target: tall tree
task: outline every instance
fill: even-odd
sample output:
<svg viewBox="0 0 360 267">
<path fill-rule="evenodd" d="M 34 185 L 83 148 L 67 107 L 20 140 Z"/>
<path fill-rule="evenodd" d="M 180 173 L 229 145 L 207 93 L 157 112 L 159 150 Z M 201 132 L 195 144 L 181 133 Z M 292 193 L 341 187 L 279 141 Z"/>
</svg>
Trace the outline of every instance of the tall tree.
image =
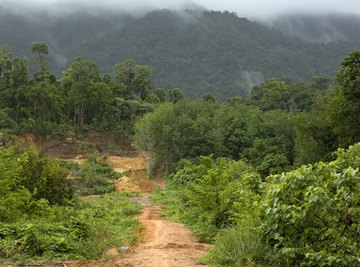
<svg viewBox="0 0 360 267">
<path fill-rule="evenodd" d="M 264 110 L 281 109 L 285 110 L 288 109 L 288 103 L 290 94 L 289 93 L 289 85 L 285 81 L 277 79 L 267 80 L 263 85 L 254 87 L 251 93 L 250 98 L 250 102 L 260 107 Z"/>
<path fill-rule="evenodd" d="M 152 69 L 148 66 L 138 65 L 134 60 L 128 59 L 118 64 L 114 65 L 115 80 L 121 85 L 125 88 L 125 93 L 127 98 L 133 95 L 140 97 L 141 99 L 145 99 L 151 88 L 152 90 L 154 83 L 151 77 L 152 73 Z"/>
<path fill-rule="evenodd" d="M 43 42 L 36 42 L 32 44 L 31 48 L 31 52 L 37 54 L 37 62 L 39 65 L 39 67 L 37 71 L 34 76 L 34 79 L 38 81 L 45 81 L 45 80 L 50 78 L 51 76 L 50 72 L 48 71 L 48 67 L 47 58 L 49 51 L 47 44 Z"/>
<path fill-rule="evenodd" d="M 346 57 L 342 63 L 342 69 L 337 74 L 337 79 L 338 85 L 336 89 L 337 91 L 337 96 L 332 99 L 330 110 L 330 119 L 333 124 L 335 133 L 338 134 L 340 145 L 347 146 L 360 141 L 360 51 L 353 51 Z"/>
<path fill-rule="evenodd" d="M 85 118 L 86 110 L 88 105 L 89 97 L 90 92 L 89 87 L 93 84 L 100 81 L 100 73 L 97 65 L 89 60 L 84 60 L 77 58 L 71 65 L 68 69 L 64 71 L 63 78 L 63 85 L 65 90 L 67 90 L 69 98 L 70 113 L 73 117 L 73 121 L 78 127 L 82 128 L 85 123 Z"/>
</svg>

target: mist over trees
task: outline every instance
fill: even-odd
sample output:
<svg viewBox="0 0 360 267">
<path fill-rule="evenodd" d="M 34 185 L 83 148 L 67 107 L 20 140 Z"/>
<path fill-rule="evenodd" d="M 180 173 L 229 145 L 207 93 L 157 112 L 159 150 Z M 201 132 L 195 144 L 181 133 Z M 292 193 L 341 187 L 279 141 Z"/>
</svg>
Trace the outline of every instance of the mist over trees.
<svg viewBox="0 0 360 267">
<path fill-rule="evenodd" d="M 342 14 L 320 15 L 312 15 L 303 13 L 305 14 L 285 15 L 278 16 L 274 19 L 269 21 L 271 26 L 279 30 L 286 35 L 300 38 L 311 42 L 322 43 L 347 42 L 359 42 L 360 30 L 360 15 Z"/>
<path fill-rule="evenodd" d="M 67 68 L 75 57 L 87 58 L 96 63 L 101 71 L 108 73 L 112 71 L 112 65 L 130 58 L 142 65 L 149 65 L 154 69 L 153 76 L 156 87 L 169 89 L 181 88 L 188 97 L 198 97 L 208 92 L 224 98 L 238 95 L 247 96 L 251 88 L 271 78 L 290 78 L 295 82 L 310 81 L 312 77 L 321 74 L 326 74 L 333 77 L 343 58 L 353 49 L 359 48 L 358 42 L 343 42 L 324 44 L 311 43 L 284 35 L 279 31 L 259 23 L 253 22 L 229 12 L 197 11 L 176 11 L 164 10 L 150 12 L 139 17 L 122 13 L 99 11 L 99 14 L 86 9 L 78 12 L 56 16 L 47 15 L 31 17 L 3 11 L 0 20 L 0 44 L 7 46 L 15 56 L 29 56 L 29 47 L 32 42 L 43 41 L 47 43 L 51 52 L 49 59 L 49 69 L 59 75 L 63 69 Z M 349 28 L 344 34 L 354 36 Z M 316 22 L 306 27 L 313 29 Z"/>
<path fill-rule="evenodd" d="M 68 259 L 92 259 L 102 257 L 106 248 L 135 244 L 138 224 L 133 217 L 141 208 L 128 200 L 129 194 L 112 194 L 116 185 L 108 180 L 122 178 L 108 164 L 105 156 L 99 153 L 95 144 L 82 164 L 50 158 L 31 144 L 22 141 L 20 136 L 28 133 L 48 138 L 59 136 L 71 145 L 87 148 L 83 142 L 72 144 L 72 138 L 80 139 L 85 132 L 95 132 L 100 140 L 107 133 L 132 139 L 134 146 L 147 155 L 149 179 L 160 176 L 167 178 L 167 189 L 153 191 L 153 200 L 165 205 L 164 216 L 186 224 L 201 241 L 215 243 L 201 262 L 214 266 L 358 266 L 360 255 L 360 122 L 360 53 L 357 41 L 320 44 L 286 36 L 278 31 L 228 12 L 188 11 L 178 12 L 164 10 L 151 12 L 141 17 L 103 13 L 100 17 L 86 12 L 75 15 L 36 18 L 1 11 L 0 22 L 13 27 L 0 27 L 0 40 L 9 42 L 9 48 L 0 48 L 0 256 L 10 258 L 14 261 Z M 85 199 L 76 197 L 94 195 Z"/>
</svg>

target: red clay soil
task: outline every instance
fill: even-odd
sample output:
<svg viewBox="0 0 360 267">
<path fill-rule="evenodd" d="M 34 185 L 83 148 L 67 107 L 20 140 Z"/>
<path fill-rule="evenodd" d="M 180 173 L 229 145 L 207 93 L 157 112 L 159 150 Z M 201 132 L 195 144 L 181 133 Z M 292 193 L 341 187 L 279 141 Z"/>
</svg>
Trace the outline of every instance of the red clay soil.
<svg viewBox="0 0 360 267">
<path fill-rule="evenodd" d="M 165 184 L 163 180 L 149 179 L 147 177 L 147 172 L 148 164 L 146 154 L 141 154 L 134 157 L 109 156 L 107 158 L 110 165 L 113 166 L 114 170 L 119 173 L 124 174 L 122 177 L 114 181 L 114 183 L 118 192 L 125 192 L 123 191 L 132 192 L 148 192 L 152 190 L 156 187 L 164 188 Z"/>
<path fill-rule="evenodd" d="M 105 132 L 85 131 L 79 137 L 63 136 L 36 136 L 30 133 L 23 134 L 23 138 L 29 143 L 31 143 L 43 149 L 47 155 L 63 159 L 72 159 L 79 155 L 85 156 L 91 150 L 95 149 L 104 155 L 115 155 L 119 156 L 123 155 L 126 156 L 134 154 L 135 150 L 132 146 L 132 141 L 127 135 L 115 134 Z"/>
<path fill-rule="evenodd" d="M 114 261 L 112 266 L 143 267 L 189 267 L 202 266 L 197 263 L 197 259 L 206 252 L 210 245 L 198 243 L 190 231 L 182 224 L 166 221 L 161 218 L 158 214 L 160 207 L 156 206 L 151 206 L 149 207 L 145 207 L 139 219 L 145 229 L 143 236 L 142 241 L 136 249 L 122 258 L 120 258 Z"/>
<path fill-rule="evenodd" d="M 144 228 L 141 234 L 141 239 L 136 247 L 131 249 L 130 252 L 120 254 L 116 248 L 109 249 L 105 255 L 112 258 L 108 260 L 91 261 L 83 263 L 66 263 L 70 267 L 110 267 L 114 266 L 119 267 L 188 267 L 205 266 L 198 263 L 198 258 L 202 255 L 209 249 L 210 245 L 199 243 L 189 230 L 183 224 L 166 221 L 158 215 L 161 208 L 153 203 L 146 194 L 136 199 L 136 201 L 144 206 L 143 212 L 137 217 Z"/>
<path fill-rule="evenodd" d="M 120 253 L 118 248 L 110 248 L 104 255 L 104 259 L 96 261 L 66 263 L 66 266 L 73 267 L 110 267 L 114 266 L 119 267 L 187 267 L 204 266 L 198 263 L 198 258 L 206 252 L 211 245 L 199 243 L 188 228 L 183 224 L 166 221 L 159 214 L 161 207 L 154 204 L 145 192 L 157 185 L 164 186 L 164 183 L 159 181 L 150 183 L 146 186 L 146 181 L 150 181 L 146 178 L 146 161 L 142 156 L 132 158 L 120 157 L 109 157 L 108 160 L 119 173 L 130 172 L 125 182 L 116 184 L 118 191 L 136 191 L 141 192 L 141 197 L 133 197 L 132 201 L 141 204 L 144 208 L 138 218 L 143 227 L 138 245 L 131 249 L 125 253 Z"/>
</svg>

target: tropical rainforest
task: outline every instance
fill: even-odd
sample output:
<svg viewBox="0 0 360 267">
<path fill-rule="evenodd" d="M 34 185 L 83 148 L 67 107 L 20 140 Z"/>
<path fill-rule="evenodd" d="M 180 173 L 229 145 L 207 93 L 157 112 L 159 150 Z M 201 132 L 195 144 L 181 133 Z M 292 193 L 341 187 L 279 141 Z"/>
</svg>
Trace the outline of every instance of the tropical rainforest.
<svg viewBox="0 0 360 267">
<path fill-rule="evenodd" d="M 130 202 L 126 193 L 113 193 L 114 187 L 106 181 L 117 176 L 97 150 L 80 166 L 68 161 L 55 159 L 19 138 L 27 133 L 42 136 L 76 137 L 88 131 L 129 136 L 137 149 L 148 152 L 149 177 L 166 176 L 167 188 L 153 193 L 153 199 L 166 207 L 163 215 L 169 219 L 185 223 L 201 241 L 215 244 L 200 261 L 211 266 L 358 266 L 360 259 L 360 50 L 348 51 L 349 47 L 344 44 L 341 50 L 337 44 L 321 45 L 288 38 L 276 31 L 226 12 L 185 13 L 188 22 L 169 11 L 159 11 L 138 19 L 131 18 L 118 37 L 126 42 L 135 42 L 122 33 L 140 34 L 144 37 L 131 47 L 155 54 L 138 53 L 139 58 L 122 60 L 112 65 L 112 71 L 104 71 L 91 59 L 74 57 L 71 63 L 60 72 L 51 70 L 51 50 L 45 42 L 33 42 L 28 49 L 31 53 L 30 59 L 15 55 L 5 48 L 0 51 L 0 256 L 19 261 L 46 259 L 91 259 L 100 257 L 105 248 L 114 245 L 135 244 L 137 223 L 133 216 L 140 211 L 139 205 Z M 241 71 L 260 71 L 264 80 L 255 84 L 247 94 L 241 87 Z M 168 40 L 179 37 L 176 47 L 156 39 L 155 31 L 169 33 Z M 212 51 L 218 51 L 224 60 L 216 63 Z M 153 67 L 141 63 L 156 55 Z M 76 173 L 78 185 L 68 179 L 69 173 Z M 115 39 L 102 38 L 103 42 L 122 45 Z M 294 57 L 298 63 L 295 68 L 286 68 Z M 328 76 L 336 67 L 341 56 L 335 79 Z M 197 50 L 187 47 L 185 43 L 198 43 Z M 203 31 L 209 23 L 219 30 Z M 143 24 L 162 25 L 162 29 L 150 26 L 143 28 Z M 207 42 L 207 34 L 214 34 L 212 43 Z M 169 53 L 158 53 L 151 46 Z M 188 62 L 188 58 L 199 58 L 196 62 Z M 106 55 L 115 59 L 113 50 Z M 242 54 L 248 47 L 255 49 Z M 156 60 L 169 65 L 157 65 Z M 113 60 L 101 59 L 108 64 Z M 240 46 L 249 41 L 249 46 Z"/>
<path fill-rule="evenodd" d="M 304 17 L 289 19 L 281 18 L 271 23 L 254 22 L 247 19 L 238 17 L 235 13 L 208 11 L 177 11 L 163 10 L 150 12 L 141 16 L 115 12 L 92 12 L 85 9 L 74 13 L 58 15 L 50 15 L 8 10 L 4 7 L 0 12 L 0 45 L 7 46 L 14 55 L 31 57 L 28 47 L 34 42 L 41 40 L 46 42 L 52 52 L 50 56 L 50 69 L 58 74 L 71 63 L 73 58 L 80 56 L 94 61 L 103 72 L 111 72 L 114 64 L 131 58 L 142 65 L 150 65 L 154 71 L 153 77 L 156 87 L 168 89 L 180 87 L 188 97 L 199 97 L 205 93 L 210 92 L 223 99 L 233 96 L 248 96 L 251 88 L 271 78 L 289 78 L 297 82 L 310 81 L 313 76 L 324 74 L 333 77 L 335 71 L 339 69 L 341 61 L 351 50 L 360 48 L 358 27 L 360 19 L 356 17 L 314 18 Z M 313 42 L 322 40 L 326 43 Z"/>
</svg>

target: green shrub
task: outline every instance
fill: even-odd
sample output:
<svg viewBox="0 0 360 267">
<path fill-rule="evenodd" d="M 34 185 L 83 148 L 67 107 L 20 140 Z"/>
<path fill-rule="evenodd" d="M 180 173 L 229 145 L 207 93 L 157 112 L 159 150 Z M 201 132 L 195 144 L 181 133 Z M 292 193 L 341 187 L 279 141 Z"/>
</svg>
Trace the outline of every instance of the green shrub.
<svg viewBox="0 0 360 267">
<path fill-rule="evenodd" d="M 180 215 L 182 211 L 181 210 L 183 206 L 183 203 L 180 198 L 179 193 L 177 190 L 172 189 L 168 189 L 165 191 L 156 190 L 151 196 L 151 199 L 160 204 L 166 207 L 165 209 L 161 211 L 161 215 L 162 215 L 168 220 L 176 222 L 180 222 L 182 220 L 181 219 Z"/>
<path fill-rule="evenodd" d="M 109 193 L 114 192 L 115 188 L 114 184 L 109 183 L 109 179 L 115 179 L 119 177 L 118 173 L 114 172 L 113 168 L 107 164 L 105 157 L 98 154 L 99 153 L 94 153 L 89 156 L 83 164 L 79 165 L 78 169 L 73 168 L 75 175 L 80 177 L 80 184 L 77 186 L 79 190 L 81 195 L 97 195 Z"/>
<path fill-rule="evenodd" d="M 133 244 L 136 240 L 134 229 L 139 223 L 132 216 L 140 211 L 140 206 L 129 202 L 127 194 L 110 194 L 100 197 L 93 197 L 77 202 L 72 195 L 72 189 L 66 179 L 68 173 L 64 166 L 76 169 L 75 165 L 63 163 L 47 157 L 34 148 L 20 144 L 15 147 L 0 147 L 0 257 L 10 257 L 16 261 L 63 259 L 87 259 L 99 257 L 107 247 L 115 246 L 119 247 L 124 244 Z M 96 158 L 95 163 L 90 161 L 88 173 L 93 172 L 112 177 L 116 175 L 109 166 L 105 165 L 105 159 L 101 158 L 100 164 Z M 106 186 L 113 186 L 106 181 L 106 185 L 95 188 L 103 193 L 110 190 Z"/>
<path fill-rule="evenodd" d="M 256 174 L 251 166 L 242 161 L 236 161 L 225 158 L 215 160 L 211 157 L 203 157 L 194 161 L 183 161 L 180 168 L 174 175 L 169 178 L 173 188 L 177 188 L 177 200 L 171 200 L 176 204 L 182 203 L 178 208 L 178 212 L 180 219 L 191 227 L 193 231 L 201 240 L 210 241 L 214 239 L 218 230 L 224 227 L 239 224 L 245 221 L 251 221 L 252 224 L 258 224 L 258 215 L 254 205 L 258 202 L 260 187 L 260 177 Z"/>
<path fill-rule="evenodd" d="M 71 259 L 85 259 L 98 258 L 107 247 L 116 246 L 118 247 L 124 244 L 134 244 L 137 237 L 133 229 L 139 224 L 132 216 L 140 211 L 139 205 L 130 203 L 126 195 L 118 193 L 114 193 L 98 198 L 89 199 L 85 201 L 77 203 L 76 207 L 66 206 L 51 206 L 44 200 L 31 204 L 34 205 L 31 213 L 27 214 L 23 218 L 12 223 L 0 223 L 0 254 L 10 257 L 15 260 L 27 260 L 32 259 L 36 260 Z"/>
<path fill-rule="evenodd" d="M 264 263 L 265 254 L 267 249 L 263 242 L 260 231 L 253 228 L 243 228 L 235 227 L 233 228 L 227 228 L 220 231 L 219 232 L 215 239 L 214 247 L 212 247 L 204 258 L 204 260 L 212 266 L 234 266 L 241 267 L 260 266 L 259 263 Z"/>
<path fill-rule="evenodd" d="M 35 200 L 46 199 L 51 205 L 60 204 L 62 205 L 69 204 L 73 198 L 71 186 L 66 179 L 67 175 L 67 171 L 54 159 L 45 156 L 35 148 L 26 146 L 25 144 L 20 144 L 15 147 L 0 147 L 0 221 L 8 222 L 17 220 L 25 213 L 27 213 L 28 204 Z"/>
<path fill-rule="evenodd" d="M 347 151 L 339 150 L 337 160 L 329 163 L 320 162 L 314 165 L 303 166 L 297 170 L 279 175 L 270 176 L 263 203 L 264 210 L 263 221 L 264 233 L 268 243 L 283 260 L 285 266 L 358 266 L 360 262 L 360 177 L 359 169 L 360 165 L 360 143 L 350 147 Z"/>
</svg>

